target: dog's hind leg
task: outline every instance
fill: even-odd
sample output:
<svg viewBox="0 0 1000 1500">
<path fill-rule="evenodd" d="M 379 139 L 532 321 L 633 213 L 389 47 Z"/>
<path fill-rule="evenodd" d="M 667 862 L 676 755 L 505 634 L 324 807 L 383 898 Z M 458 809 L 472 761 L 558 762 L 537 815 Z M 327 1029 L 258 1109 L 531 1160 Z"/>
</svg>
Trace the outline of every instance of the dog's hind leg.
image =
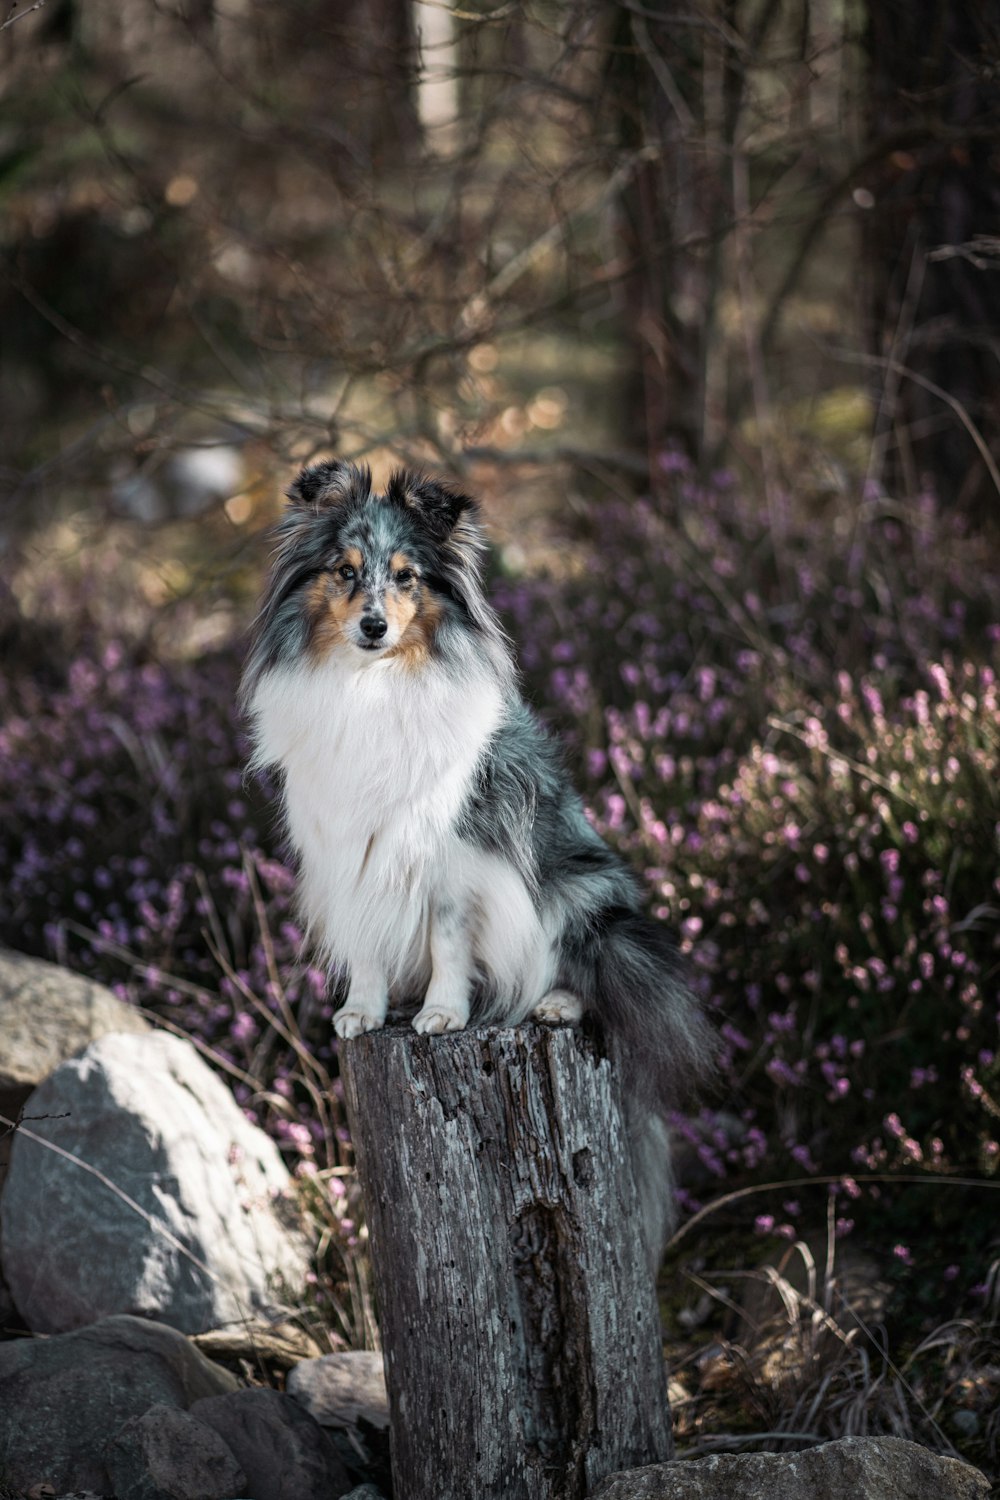
<svg viewBox="0 0 1000 1500">
<path fill-rule="evenodd" d="M 579 1023 L 584 1013 L 584 1004 L 576 994 L 564 989 L 553 989 L 544 996 L 533 1009 L 532 1018 L 544 1024 L 553 1025 Z"/>
</svg>

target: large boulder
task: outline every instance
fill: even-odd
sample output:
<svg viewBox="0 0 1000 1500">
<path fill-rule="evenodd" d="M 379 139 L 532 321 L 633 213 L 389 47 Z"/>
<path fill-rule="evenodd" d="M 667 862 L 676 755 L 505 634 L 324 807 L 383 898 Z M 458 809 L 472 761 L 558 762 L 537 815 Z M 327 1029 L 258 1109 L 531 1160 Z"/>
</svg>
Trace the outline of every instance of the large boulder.
<svg viewBox="0 0 1000 1500">
<path fill-rule="evenodd" d="M 81 1489 L 113 1494 L 105 1456 L 106 1446 L 131 1418 L 143 1416 L 156 1402 L 185 1410 L 196 1401 L 236 1391 L 238 1380 L 196 1351 L 184 1336 L 159 1323 L 118 1315 L 81 1330 L 53 1338 L 0 1342 L 0 1461 L 3 1479 L 17 1495 L 47 1483 L 58 1494 Z"/>
<path fill-rule="evenodd" d="M 354 1428 L 365 1422 L 378 1429 L 387 1429 L 389 1424 L 388 1400 L 381 1352 L 347 1351 L 303 1360 L 289 1370 L 285 1389 L 323 1426 L 347 1429 Z"/>
<path fill-rule="evenodd" d="M 289 1396 L 301 1404 L 319 1424 L 328 1431 L 350 1471 L 357 1477 L 376 1481 L 388 1491 L 391 1487 L 388 1398 L 381 1354 L 368 1351 L 345 1351 L 303 1360 L 288 1372 L 285 1388 Z"/>
<path fill-rule="evenodd" d="M 155 1403 L 143 1416 L 130 1418 L 106 1447 L 106 1462 L 116 1500 L 229 1500 L 248 1491 L 247 1477 L 226 1443 L 214 1429 L 203 1424 L 187 1412 L 163 1403 Z"/>
<path fill-rule="evenodd" d="M 0 1258 L 16 1307 L 35 1332 L 61 1333 L 118 1312 L 154 1317 L 184 1332 L 199 1332 L 279 1307 L 286 1287 L 293 1296 L 307 1273 L 306 1246 L 290 1226 L 289 1176 L 272 1141 L 246 1118 L 227 1089 L 190 1044 L 164 1032 L 145 1035 L 107 1034 L 61 1065 L 32 1093 L 27 1110 L 35 1119 L 16 1134 L 0 1207 Z"/>
<path fill-rule="evenodd" d="M 14 1121 L 29 1095 L 60 1063 L 79 1052 L 97 1038 L 111 1032 L 146 1033 L 149 1025 L 135 1010 L 121 1002 L 104 986 L 50 963 L 0 948 L 0 1114 Z M 11 1137 L 0 1128 L 0 1183 L 6 1168 Z"/>
<path fill-rule="evenodd" d="M 249 1489 L 255 1500 L 337 1500 L 355 1487 L 330 1438 L 313 1418 L 292 1398 L 268 1387 L 250 1387 L 228 1396 L 202 1399 L 192 1405 L 191 1416 L 217 1431 L 249 1478 Z"/>
<path fill-rule="evenodd" d="M 913 1442 L 891 1437 L 850 1437 L 794 1454 L 720 1454 L 694 1461 L 677 1461 L 634 1469 L 607 1477 L 591 1493 L 590 1500 L 986 1500 L 991 1486 L 985 1476 L 972 1466 L 937 1454 Z"/>
</svg>

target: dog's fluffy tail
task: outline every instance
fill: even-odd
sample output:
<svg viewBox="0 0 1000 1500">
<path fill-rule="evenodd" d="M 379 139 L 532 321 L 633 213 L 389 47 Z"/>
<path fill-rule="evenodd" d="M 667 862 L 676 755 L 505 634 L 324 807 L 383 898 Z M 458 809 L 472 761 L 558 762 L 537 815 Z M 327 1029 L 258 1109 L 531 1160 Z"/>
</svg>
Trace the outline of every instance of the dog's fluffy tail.
<svg viewBox="0 0 1000 1500">
<path fill-rule="evenodd" d="M 668 930 L 639 913 L 616 913 L 590 951 L 593 964 L 593 1001 L 597 1016 L 622 1050 L 628 1093 L 659 1114 L 691 1102 L 714 1069 L 715 1046 L 713 1031 L 689 986 L 684 963 Z"/>
<path fill-rule="evenodd" d="M 626 1114 L 633 1150 L 633 1162 L 651 1260 L 657 1263 L 676 1219 L 667 1121 L 671 1110 L 692 1103 L 715 1072 L 716 1043 L 713 1030 L 688 984 L 682 959 L 668 931 L 636 911 L 617 909 L 591 925 L 587 937 L 564 952 L 564 983 L 583 997 L 596 1016 L 623 1071 Z"/>
</svg>

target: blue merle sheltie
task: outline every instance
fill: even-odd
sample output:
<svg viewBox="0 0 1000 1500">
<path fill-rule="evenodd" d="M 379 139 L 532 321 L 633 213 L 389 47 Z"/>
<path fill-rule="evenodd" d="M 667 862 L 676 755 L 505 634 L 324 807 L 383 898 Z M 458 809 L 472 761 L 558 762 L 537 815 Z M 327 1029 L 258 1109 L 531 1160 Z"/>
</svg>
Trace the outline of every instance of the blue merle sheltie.
<svg viewBox="0 0 1000 1500">
<path fill-rule="evenodd" d="M 709 1067 L 713 1049 L 707 1025 L 685 982 L 677 950 L 664 928 L 643 915 L 636 880 L 593 828 L 563 769 L 557 747 L 520 695 L 511 647 L 483 589 L 484 541 L 474 501 L 444 484 L 407 472 L 393 473 L 383 494 L 373 493 L 369 470 L 333 460 L 304 469 L 290 488 L 267 590 L 256 623 L 241 692 L 254 743 L 252 766 L 280 766 L 285 819 L 298 860 L 300 902 L 308 934 L 332 973 L 347 981 L 346 1000 L 333 1019 L 337 1035 L 348 1039 L 383 1025 L 390 1007 L 412 1005 L 414 1030 L 430 1034 L 460 1031 L 469 1023 L 575 1022 L 591 1012 L 624 1056 L 627 1103 L 647 1241 L 654 1260 L 671 1225 L 673 1199 L 665 1116 Z"/>
</svg>

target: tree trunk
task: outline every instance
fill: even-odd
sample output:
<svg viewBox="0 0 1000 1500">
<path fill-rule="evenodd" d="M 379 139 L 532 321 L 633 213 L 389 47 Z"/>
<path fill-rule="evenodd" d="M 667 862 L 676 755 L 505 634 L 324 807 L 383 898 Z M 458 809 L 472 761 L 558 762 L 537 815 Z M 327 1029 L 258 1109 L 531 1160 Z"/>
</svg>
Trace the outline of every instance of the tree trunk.
<svg viewBox="0 0 1000 1500">
<path fill-rule="evenodd" d="M 882 0 L 868 6 L 869 132 L 873 150 L 886 143 L 879 174 L 871 179 L 875 205 L 863 217 L 873 353 L 890 362 L 881 379 L 879 446 L 892 445 L 886 470 L 890 486 L 909 495 L 929 480 L 944 503 L 975 512 L 997 513 L 996 487 L 983 453 L 967 429 L 972 421 L 985 448 L 995 453 L 1000 440 L 1000 306 L 997 295 L 1000 231 L 1000 99 L 995 78 L 1000 60 L 1000 2 L 991 0 L 979 5 L 942 5 L 936 0 Z"/>
<path fill-rule="evenodd" d="M 582 1030 L 479 1029 L 448 1037 L 420 1038 L 409 1027 L 372 1032 L 341 1049 L 349 1122 L 367 1211 L 390 1403 L 393 1470 L 396 1500 L 577 1500 L 609 1472 L 671 1457 L 672 1445 L 655 1289 L 646 1259 L 615 1074 L 607 1057 Z"/>
<path fill-rule="evenodd" d="M 701 32 L 688 30 L 678 0 L 655 0 L 638 15 L 629 4 L 617 6 L 609 51 L 608 82 L 620 150 L 631 155 L 646 149 L 649 155 L 637 163 L 619 200 L 619 229 L 626 272 L 623 282 L 625 329 L 631 364 L 626 385 L 624 422 L 625 438 L 648 453 L 651 484 L 658 481 L 657 455 L 672 441 L 697 455 L 702 440 L 703 400 L 701 335 L 712 290 L 705 280 L 710 248 L 710 171 L 700 137 Z"/>
</svg>

